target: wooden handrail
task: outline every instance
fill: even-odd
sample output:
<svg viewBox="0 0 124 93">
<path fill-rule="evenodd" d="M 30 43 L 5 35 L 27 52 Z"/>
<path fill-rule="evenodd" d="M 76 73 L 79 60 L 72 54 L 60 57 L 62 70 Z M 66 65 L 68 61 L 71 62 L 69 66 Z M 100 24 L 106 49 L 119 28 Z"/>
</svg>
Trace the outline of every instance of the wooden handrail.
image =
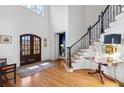
<svg viewBox="0 0 124 93">
<path fill-rule="evenodd" d="M 85 34 L 78 40 L 72 45 L 69 47 L 71 48 L 83 38 L 88 34 L 88 32 Z"/>
<path fill-rule="evenodd" d="M 107 6 L 103 12 L 104 15 L 108 9 L 110 6 L 111 5 L 107 5 Z"/>
<path fill-rule="evenodd" d="M 100 21 L 100 18 L 92 27 L 91 25 L 91 29 L 97 25 Z"/>
</svg>

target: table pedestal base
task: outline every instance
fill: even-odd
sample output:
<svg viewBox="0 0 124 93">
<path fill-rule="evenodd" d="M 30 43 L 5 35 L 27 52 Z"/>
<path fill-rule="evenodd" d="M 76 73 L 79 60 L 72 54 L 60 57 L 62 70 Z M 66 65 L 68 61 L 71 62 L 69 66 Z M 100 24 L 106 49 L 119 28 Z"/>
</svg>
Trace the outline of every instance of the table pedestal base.
<svg viewBox="0 0 124 93">
<path fill-rule="evenodd" d="M 106 64 L 99 63 L 98 66 L 98 70 L 97 68 L 95 72 L 88 72 L 88 74 L 99 74 L 101 82 L 102 82 L 103 85 L 104 83 L 104 81 L 102 76 L 103 76 L 108 79 L 113 81 L 116 82 L 116 81 L 105 75 L 103 71 L 101 69 L 102 66 L 101 65 L 107 66 L 106 65 Z"/>
</svg>

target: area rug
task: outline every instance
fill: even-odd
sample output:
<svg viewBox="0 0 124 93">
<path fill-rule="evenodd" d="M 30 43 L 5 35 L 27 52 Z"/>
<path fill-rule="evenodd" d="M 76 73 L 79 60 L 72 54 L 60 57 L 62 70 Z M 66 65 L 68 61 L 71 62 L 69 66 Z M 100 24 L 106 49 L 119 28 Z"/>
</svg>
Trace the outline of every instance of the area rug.
<svg viewBox="0 0 124 93">
<path fill-rule="evenodd" d="M 17 68 L 17 73 L 21 78 L 25 78 L 26 77 L 34 74 L 47 69 L 56 65 L 54 62 L 45 62 L 43 63 L 38 63 L 31 65 L 23 67 Z"/>
</svg>

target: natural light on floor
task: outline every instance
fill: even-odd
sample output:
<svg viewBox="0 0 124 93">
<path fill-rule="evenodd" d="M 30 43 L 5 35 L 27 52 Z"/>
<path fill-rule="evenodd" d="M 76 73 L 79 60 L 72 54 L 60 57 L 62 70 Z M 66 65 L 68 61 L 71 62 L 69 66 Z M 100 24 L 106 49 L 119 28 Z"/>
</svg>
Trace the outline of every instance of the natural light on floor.
<svg viewBox="0 0 124 93">
<path fill-rule="evenodd" d="M 39 68 L 39 66 L 31 66 L 33 67 L 29 67 L 28 69 L 32 69 Z"/>
<path fill-rule="evenodd" d="M 39 65 L 45 66 L 51 63 L 44 63 Z"/>
</svg>

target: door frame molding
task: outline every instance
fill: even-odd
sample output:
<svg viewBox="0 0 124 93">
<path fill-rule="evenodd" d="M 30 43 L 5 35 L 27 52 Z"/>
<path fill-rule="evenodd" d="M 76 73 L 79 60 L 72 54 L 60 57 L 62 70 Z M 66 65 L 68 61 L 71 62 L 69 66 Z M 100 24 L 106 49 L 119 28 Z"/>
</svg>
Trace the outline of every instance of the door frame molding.
<svg viewBox="0 0 124 93">
<path fill-rule="evenodd" d="M 21 45 L 21 41 L 22 43 L 21 38 L 23 36 L 31 36 L 31 38 L 35 37 L 39 38 L 40 42 L 40 55 L 39 53 L 40 57 L 40 62 L 42 59 L 42 38 L 41 37 L 34 34 L 21 34 L 20 37 L 20 65 L 22 65 L 21 62 L 21 55 L 22 57 L 21 49 L 22 51 Z M 32 47 L 31 44 L 30 46 Z M 35 55 L 34 53 L 33 55 Z M 35 62 L 35 61 L 34 60 L 34 62 Z"/>
<path fill-rule="evenodd" d="M 60 32 L 55 32 L 54 34 L 54 59 L 62 58 L 66 58 L 66 31 L 62 31 Z M 63 34 L 61 33 L 65 33 L 65 57 L 60 57 L 58 52 L 58 58 L 55 58 L 56 56 L 56 50 L 55 50 L 57 46 L 56 47 L 56 43 L 57 39 L 56 41 L 56 35 Z M 58 46 L 59 46 L 59 45 L 58 44 Z M 59 53 L 59 50 L 58 51 Z"/>
</svg>

